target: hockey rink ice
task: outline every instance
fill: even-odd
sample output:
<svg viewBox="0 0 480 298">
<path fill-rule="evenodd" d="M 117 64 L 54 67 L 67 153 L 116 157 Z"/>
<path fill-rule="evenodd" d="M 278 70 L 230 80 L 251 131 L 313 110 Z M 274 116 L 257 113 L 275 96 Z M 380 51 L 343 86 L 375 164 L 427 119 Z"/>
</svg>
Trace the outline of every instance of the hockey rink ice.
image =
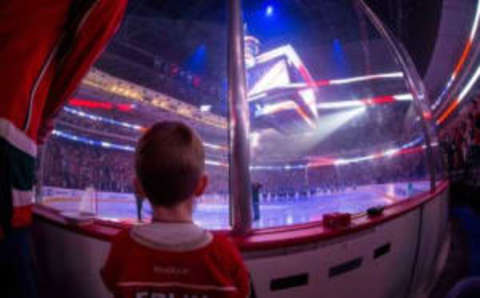
<svg viewBox="0 0 480 298">
<path fill-rule="evenodd" d="M 274 197 L 266 199 L 262 197 L 260 207 L 260 219 L 253 222 L 253 228 L 262 228 L 298 224 L 321 220 L 324 214 L 334 212 L 347 212 L 353 214 L 364 212 L 370 207 L 391 205 L 423 192 L 429 191 L 429 181 L 414 182 L 409 188 L 407 183 L 386 184 L 362 186 L 355 189 L 349 189 L 341 192 L 325 193 L 321 192 L 313 195 L 303 196 L 297 194 L 293 197 Z M 97 217 L 106 220 L 135 223 L 137 215 L 136 204 L 133 194 L 119 194 L 119 199 L 112 198 L 110 193 L 110 198 L 103 198 L 97 199 Z M 211 229 L 224 229 L 229 227 L 228 206 L 225 199 L 222 203 L 197 203 L 194 215 L 194 221 L 204 227 Z M 80 198 L 51 194 L 44 196 L 43 204 L 65 212 L 75 212 L 79 210 Z M 146 200 L 143 205 L 143 215 L 144 221 L 149 221 L 151 214 L 151 208 Z M 270 202 L 262 202 L 265 200 Z"/>
</svg>

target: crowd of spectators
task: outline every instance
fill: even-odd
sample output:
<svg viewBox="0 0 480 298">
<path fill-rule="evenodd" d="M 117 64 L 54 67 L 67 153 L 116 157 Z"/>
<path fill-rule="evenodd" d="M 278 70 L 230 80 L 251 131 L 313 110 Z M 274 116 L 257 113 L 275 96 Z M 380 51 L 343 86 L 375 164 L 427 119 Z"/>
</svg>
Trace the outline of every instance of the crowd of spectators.
<svg viewBox="0 0 480 298">
<path fill-rule="evenodd" d="M 214 83 L 215 79 L 207 76 L 204 74 L 199 74 L 173 62 L 167 60 L 157 55 L 154 55 L 142 49 L 137 48 L 136 46 L 130 43 L 127 44 L 121 41 L 116 40 L 109 45 L 106 55 L 110 55 L 126 59 L 135 61 L 136 64 L 149 68 L 155 69 L 160 74 L 169 79 L 177 81 L 186 87 L 193 88 L 206 95 L 218 97 L 220 91 Z"/>
<path fill-rule="evenodd" d="M 79 116 L 70 114 L 70 113 L 63 111 L 59 115 L 56 120 L 56 124 L 59 128 L 63 127 L 72 128 L 85 131 L 91 131 L 100 132 L 103 134 L 111 134 L 128 138 L 135 140 L 139 137 L 141 131 L 130 128 L 124 127 L 119 125 L 115 125 L 107 124 L 103 122 L 99 121 L 94 121 L 79 117 Z M 91 113 L 97 115 L 99 113 Z"/>
<path fill-rule="evenodd" d="M 441 142 L 444 154 L 445 152 L 449 172 L 456 171 L 463 171 L 468 169 L 480 161 L 480 108 L 478 103 L 478 99 L 472 101 L 470 105 L 466 108 L 466 112 L 459 116 L 458 115 L 459 121 L 454 121 L 452 126 L 446 128 L 441 137 Z"/>
<path fill-rule="evenodd" d="M 416 153 L 375 159 L 347 164 L 284 170 L 252 170 L 252 181 L 263 184 L 262 192 L 280 195 L 307 192 L 311 190 L 318 190 L 332 192 L 361 185 L 408 181 L 412 179 L 423 180 L 427 174 L 424 153 Z M 44 148 L 45 152 L 42 163 L 44 172 L 43 185 L 61 187 L 73 189 L 84 189 L 88 186 L 92 186 L 101 191 L 120 192 L 132 193 L 133 165 L 133 153 L 131 152 L 80 144 L 54 135 Z M 92 121 L 64 111 L 59 117 L 60 123 L 69 123 L 67 129 L 74 131 L 74 126 L 82 130 L 76 133 L 85 136 L 85 129 L 98 133 L 91 138 L 110 140 L 115 134 L 124 137 L 130 137 L 133 141 L 128 145 L 135 146 L 135 140 L 141 132 L 97 121 Z M 210 177 L 210 185 L 207 193 L 219 195 L 224 198 L 228 192 L 228 166 L 209 165 L 207 169 Z M 227 163 L 227 151 L 209 149 L 206 158 Z M 130 115 L 121 112 L 103 111 L 101 116 L 109 116 L 118 121 L 129 121 Z M 371 144 L 356 146 L 357 150 L 350 150 L 350 154 L 360 156 L 372 154 Z M 344 135 L 354 135 L 351 141 L 356 142 L 362 137 L 357 134 L 340 134 Z M 382 130 L 387 134 L 396 134 L 396 132 Z M 383 145 L 373 151 L 378 152 Z M 92 112 L 85 108 L 84 112 Z M 387 143 L 390 148 L 393 144 Z M 375 136 L 374 132 L 370 133 Z"/>
<path fill-rule="evenodd" d="M 100 191 L 112 192 L 131 193 L 133 192 L 132 182 L 134 177 L 134 169 L 133 152 L 97 147 L 78 143 L 53 136 L 48 141 L 44 148 L 45 152 L 41 156 L 41 170 L 44 174 L 42 184 L 45 186 L 59 187 L 71 189 L 84 189 L 91 186 Z M 224 193 L 228 192 L 228 168 L 221 166 L 207 166 L 207 170 L 210 177 L 210 184 L 207 192 Z"/>
<path fill-rule="evenodd" d="M 427 179 L 427 173 L 424 153 L 421 151 L 416 153 L 375 159 L 347 164 L 316 167 L 309 167 L 305 169 L 273 170 L 252 170 L 252 181 L 258 182 L 263 185 L 262 192 L 282 195 L 314 189 L 331 192 L 364 185 Z M 46 173 L 43 177 L 43 185 L 75 189 L 84 189 L 90 185 L 101 191 L 133 193 L 132 182 L 134 175 L 132 152 L 128 152 L 80 144 L 57 137 L 51 137 L 44 148 L 42 170 Z M 228 191 L 228 167 L 224 166 L 211 165 L 206 167 L 210 178 L 210 185 L 206 193 L 226 195 Z"/>
<path fill-rule="evenodd" d="M 258 170 L 252 171 L 252 181 L 261 183 L 263 187 L 262 192 L 282 195 L 319 189 L 323 191 L 337 191 L 360 185 L 407 181 L 411 179 L 424 179 L 427 173 L 423 154 L 408 154 L 389 158 L 381 158 L 336 166 L 314 167 L 301 170 L 296 169 L 272 171 Z M 43 176 L 43 185 L 77 189 L 84 189 L 90 185 L 101 191 L 122 192 L 131 193 L 133 176 L 133 153 L 81 144 L 55 136 L 48 141 L 43 158 L 43 171 L 48 174 Z M 270 157 L 266 161 L 278 161 L 287 163 L 298 158 L 303 158 L 307 155 L 337 154 L 340 159 L 342 155 L 354 154 L 356 156 L 363 156 L 401 145 L 408 106 L 403 103 L 371 106 L 362 113 L 337 129 L 313 146 L 312 153 L 301 150 L 293 150 L 298 156 L 291 155 L 287 152 L 283 152 L 284 148 L 273 143 L 269 146 L 267 137 L 260 145 L 260 155 Z M 114 137 L 118 138 L 117 143 L 130 145 L 133 149 L 136 140 L 142 131 L 102 121 L 95 121 L 71 112 L 62 111 L 57 119 L 57 128 L 75 132 L 80 135 L 90 135 L 94 139 L 115 142 Z M 146 113 L 145 107 L 139 107 L 127 112 L 113 109 L 107 110 L 66 106 L 82 112 L 144 127 L 156 121 L 173 117 L 169 111 Z M 220 194 L 224 198 L 229 191 L 228 166 L 209 165 L 208 169 L 210 177 L 210 186 L 207 192 L 211 194 Z M 207 146 L 207 159 L 226 163 L 228 150 L 215 150 Z M 209 143 L 226 146 L 227 142 L 226 137 L 223 144 L 217 140 Z M 394 119 L 405 119 L 400 124 Z"/>
<path fill-rule="evenodd" d="M 84 189 L 91 186 L 98 190 L 116 192 L 133 192 L 132 184 L 133 178 L 133 154 L 130 152 L 126 152 L 115 150 L 110 150 L 92 146 L 76 143 L 56 137 L 51 137 L 43 149 L 45 150 L 43 157 L 41 170 L 43 171 L 43 185 L 73 189 Z"/>
<path fill-rule="evenodd" d="M 340 165 L 327 165 L 316 167 L 311 167 L 304 169 L 257 171 L 252 171 L 252 180 L 263 185 L 262 192 L 282 196 L 293 196 L 297 193 L 318 192 L 316 191 L 334 193 L 356 188 L 363 185 L 409 182 L 429 180 L 425 154 L 421 151 L 414 153 L 398 155 L 393 157 L 387 157 Z"/>
<path fill-rule="evenodd" d="M 198 106 L 201 105 L 212 105 L 212 109 L 219 114 L 226 115 L 227 109 L 225 102 L 226 94 L 223 82 L 219 82 L 217 85 L 209 84 L 208 85 L 202 84 L 197 88 L 180 77 L 182 72 L 177 65 L 170 68 L 164 73 L 164 68 L 157 69 L 152 67 L 146 67 L 128 59 L 115 55 L 106 52 L 97 62 L 97 65 L 101 70 L 126 80 L 157 91 Z M 206 89 L 201 86 L 208 86 Z"/>
<path fill-rule="evenodd" d="M 61 130 L 76 131 L 94 135 L 94 138 L 106 139 L 109 141 L 120 143 L 130 142 L 133 147 L 137 139 L 150 125 L 160 120 L 174 120 L 178 121 L 179 117 L 173 117 L 171 112 L 155 111 L 145 112 L 146 107 L 140 108 L 138 107 L 128 112 L 113 110 L 92 109 L 70 106 L 66 106 L 66 108 L 59 113 L 56 122 L 56 128 Z M 192 125 L 192 121 L 184 121 L 187 125 L 191 125 L 200 135 L 205 142 L 209 144 L 216 145 L 226 148 L 227 144 L 226 133 L 216 130 L 208 130 L 206 126 L 202 124 Z M 226 160 L 226 155 L 227 151 L 224 149 L 216 149 L 210 145 L 206 147 L 207 154 L 217 160 Z M 88 118 L 87 115 L 119 122 L 115 124 L 107 121 L 95 121 Z M 85 113 L 83 117 L 78 116 L 78 112 Z M 127 123 L 131 127 L 126 127 Z"/>
</svg>

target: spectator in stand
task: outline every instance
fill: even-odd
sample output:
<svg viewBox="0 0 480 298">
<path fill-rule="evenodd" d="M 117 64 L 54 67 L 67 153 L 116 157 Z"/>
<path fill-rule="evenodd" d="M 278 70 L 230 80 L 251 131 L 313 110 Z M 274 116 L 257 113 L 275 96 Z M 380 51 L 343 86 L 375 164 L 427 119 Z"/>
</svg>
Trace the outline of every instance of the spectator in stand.
<svg viewBox="0 0 480 298">
<path fill-rule="evenodd" d="M 472 137 L 471 152 L 470 156 L 473 162 L 476 164 L 480 163 L 480 113 L 475 114 L 477 115 L 473 115 L 472 120 Z"/>
<path fill-rule="evenodd" d="M 462 168 L 464 164 L 463 151 L 464 140 L 461 128 L 457 128 L 455 131 L 454 138 L 456 156 L 455 160 L 456 168 Z"/>
<path fill-rule="evenodd" d="M 151 127 L 140 140 L 137 146 L 135 160 L 136 175 L 142 189 L 153 208 L 152 224 L 137 226 L 128 231 L 121 232 L 114 240 L 106 263 L 101 273 L 105 285 L 116 297 L 171 296 L 245 297 L 249 296 L 249 280 L 246 268 L 236 247 L 224 236 L 214 235 L 194 224 L 192 218 L 194 201 L 202 195 L 208 184 L 208 179 L 204 171 L 205 165 L 204 149 L 201 140 L 189 127 L 177 122 L 160 122 Z"/>
<path fill-rule="evenodd" d="M 448 158 L 448 164 L 450 170 L 454 169 L 464 171 L 464 174 L 468 176 L 471 167 L 470 163 L 474 162 L 480 158 L 480 132 L 479 128 L 480 126 L 480 113 L 477 99 L 474 99 L 466 111 L 467 116 L 467 120 L 451 127 L 447 132 L 445 127 L 444 129 L 445 133 L 442 139 L 444 144 L 443 148 L 446 150 L 447 156 L 453 156 L 453 158 Z M 461 119 L 463 117 L 457 116 Z"/>
</svg>

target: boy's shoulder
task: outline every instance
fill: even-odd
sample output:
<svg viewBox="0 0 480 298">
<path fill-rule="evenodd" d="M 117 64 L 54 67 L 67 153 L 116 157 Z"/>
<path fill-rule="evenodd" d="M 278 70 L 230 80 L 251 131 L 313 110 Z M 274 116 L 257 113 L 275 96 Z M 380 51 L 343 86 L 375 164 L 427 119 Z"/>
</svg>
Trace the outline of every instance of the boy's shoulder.
<svg viewBox="0 0 480 298">
<path fill-rule="evenodd" d="M 162 227 L 161 225 L 154 226 L 135 227 L 123 230 L 112 238 L 112 246 L 119 250 L 129 250 L 135 246 L 152 249 L 165 252 L 172 252 L 176 253 L 202 251 L 215 255 L 219 258 L 234 261 L 241 259 L 240 253 L 237 247 L 231 238 L 227 235 L 223 233 L 212 233 L 206 230 L 179 226 L 177 226 L 178 230 L 174 234 L 175 226 Z"/>
<path fill-rule="evenodd" d="M 123 229 L 114 236 L 111 240 L 111 247 L 116 253 L 120 253 L 123 251 L 129 250 L 133 243 L 133 241 L 130 236 L 131 227 L 126 229 Z"/>
<path fill-rule="evenodd" d="M 212 234 L 214 235 L 213 239 L 214 239 L 213 243 L 219 247 L 219 248 L 231 250 L 237 250 L 237 248 L 233 241 L 232 240 L 228 235 L 220 233 L 216 233 Z"/>
<path fill-rule="evenodd" d="M 215 253 L 218 257 L 222 259 L 222 262 L 229 263 L 236 263 L 241 262 L 242 258 L 239 249 L 230 237 L 226 235 L 222 234 L 215 234 L 212 243 L 212 247 L 213 253 Z"/>
<path fill-rule="evenodd" d="M 133 227 L 130 231 L 128 236 L 137 244 L 154 250 L 175 253 L 196 251 L 197 250 L 208 246 L 212 241 L 213 237 L 210 232 L 199 227 L 191 223 L 152 223 L 144 225 Z"/>
</svg>

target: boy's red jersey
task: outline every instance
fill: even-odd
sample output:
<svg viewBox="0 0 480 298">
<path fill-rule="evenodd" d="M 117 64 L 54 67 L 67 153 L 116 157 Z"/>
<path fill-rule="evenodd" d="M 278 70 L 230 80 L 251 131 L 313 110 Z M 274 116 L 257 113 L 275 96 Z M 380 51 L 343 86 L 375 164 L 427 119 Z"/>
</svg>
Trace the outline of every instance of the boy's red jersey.
<svg viewBox="0 0 480 298">
<path fill-rule="evenodd" d="M 180 298 L 249 297 L 249 277 L 238 250 L 227 237 L 218 235 L 212 236 L 208 231 L 208 241 L 201 246 L 190 250 L 186 249 L 167 249 L 160 247 L 155 247 L 155 244 L 149 245 L 147 239 L 141 239 L 130 230 L 121 232 L 114 240 L 105 266 L 101 272 L 104 283 L 116 298 Z"/>
</svg>

